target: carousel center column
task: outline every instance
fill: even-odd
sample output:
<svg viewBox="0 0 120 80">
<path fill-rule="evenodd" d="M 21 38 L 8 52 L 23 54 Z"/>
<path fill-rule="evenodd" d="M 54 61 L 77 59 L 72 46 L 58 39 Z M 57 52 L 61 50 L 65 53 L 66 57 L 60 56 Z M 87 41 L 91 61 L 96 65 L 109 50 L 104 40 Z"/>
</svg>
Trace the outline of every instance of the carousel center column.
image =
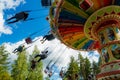
<svg viewBox="0 0 120 80">
<path fill-rule="evenodd" d="M 109 7 L 105 7 L 97 11 L 90 16 L 85 25 L 85 29 L 86 35 L 87 37 L 94 40 L 99 41 L 100 45 L 100 47 L 99 51 L 101 56 L 102 62 L 101 68 L 101 72 L 96 76 L 98 80 L 120 80 L 120 7 L 118 6 L 107 6 Z"/>
</svg>

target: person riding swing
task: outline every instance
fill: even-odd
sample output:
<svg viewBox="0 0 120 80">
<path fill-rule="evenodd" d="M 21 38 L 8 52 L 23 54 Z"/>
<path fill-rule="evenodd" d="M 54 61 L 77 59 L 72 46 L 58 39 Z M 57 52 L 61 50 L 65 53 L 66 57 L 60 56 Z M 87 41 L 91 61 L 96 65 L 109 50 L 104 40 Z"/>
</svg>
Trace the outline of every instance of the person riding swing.
<svg viewBox="0 0 120 80">
<path fill-rule="evenodd" d="M 16 15 L 6 20 L 7 22 L 7 24 L 9 24 L 17 22 L 21 20 L 25 21 L 28 17 L 29 14 L 28 13 L 23 11 L 24 12 L 22 12 L 15 14 Z M 15 20 L 14 21 L 14 19 L 15 19 Z"/>
</svg>

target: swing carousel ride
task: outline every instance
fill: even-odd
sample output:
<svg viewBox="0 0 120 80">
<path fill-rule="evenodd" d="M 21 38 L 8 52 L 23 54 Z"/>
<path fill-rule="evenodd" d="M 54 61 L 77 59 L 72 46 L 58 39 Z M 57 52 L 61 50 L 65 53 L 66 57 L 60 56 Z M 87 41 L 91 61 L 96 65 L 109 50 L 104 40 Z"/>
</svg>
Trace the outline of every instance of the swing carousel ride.
<svg viewBox="0 0 120 80">
<path fill-rule="evenodd" d="M 54 1 L 51 6 L 50 9 L 49 17 L 46 18 L 49 22 L 51 26 L 52 33 L 63 43 L 68 46 L 76 50 L 84 51 L 97 50 L 100 54 L 102 60 L 101 71 L 97 76 L 96 75 L 97 80 L 120 80 L 120 56 L 120 36 L 119 38 L 120 32 L 120 1 L 118 0 L 54 0 Z"/>
</svg>

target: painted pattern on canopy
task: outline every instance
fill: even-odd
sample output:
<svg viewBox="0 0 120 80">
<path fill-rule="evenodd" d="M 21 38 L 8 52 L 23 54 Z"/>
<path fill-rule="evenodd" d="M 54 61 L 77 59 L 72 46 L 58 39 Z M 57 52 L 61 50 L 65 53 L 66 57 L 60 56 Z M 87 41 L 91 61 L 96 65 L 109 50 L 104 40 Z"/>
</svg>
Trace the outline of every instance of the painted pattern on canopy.
<svg viewBox="0 0 120 80">
<path fill-rule="evenodd" d="M 104 17 L 103 15 L 107 14 L 105 13 L 110 14 L 108 13 L 112 14 L 111 12 L 114 8 L 106 10 L 105 9 L 100 13 L 94 13 L 97 11 L 102 8 L 107 6 L 114 5 L 118 6 L 120 5 L 120 1 L 118 0 L 55 0 L 52 5 L 50 9 L 50 22 L 51 28 L 55 36 L 59 39 L 65 44 L 70 47 L 74 49 L 81 50 L 93 50 L 101 47 L 97 40 L 93 40 L 91 36 L 91 28 L 93 23 L 94 25 L 94 21 L 98 19 L 99 18 Z M 95 16 L 90 18 L 91 15 L 93 15 Z M 114 11 L 118 11 L 116 8 Z M 86 23 L 87 20 L 87 25 Z"/>
</svg>

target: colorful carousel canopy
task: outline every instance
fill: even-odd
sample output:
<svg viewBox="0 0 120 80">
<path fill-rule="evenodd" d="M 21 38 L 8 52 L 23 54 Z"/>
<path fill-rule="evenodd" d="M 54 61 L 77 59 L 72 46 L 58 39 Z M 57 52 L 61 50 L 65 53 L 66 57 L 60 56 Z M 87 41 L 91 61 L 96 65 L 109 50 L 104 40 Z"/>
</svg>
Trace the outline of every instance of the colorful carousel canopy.
<svg viewBox="0 0 120 80">
<path fill-rule="evenodd" d="M 99 48 L 100 48 L 100 44 L 95 35 L 92 35 L 96 32 L 94 28 L 92 28 L 97 26 L 92 26 L 96 24 L 96 22 L 99 23 L 98 19 L 99 20 L 103 20 L 103 22 L 105 18 L 102 18 L 106 16 L 106 15 L 113 14 L 117 13 L 119 15 L 120 8 L 114 9 L 117 7 L 119 7 L 120 3 L 120 1 L 118 0 L 54 0 L 54 1 L 50 9 L 49 18 L 50 16 L 50 23 L 53 34 L 59 39 L 66 45 L 74 49 L 79 50 L 95 50 Z M 105 25 L 106 25 L 106 23 L 113 22 L 113 23 L 115 22 L 111 20 L 108 22 L 107 21 L 100 26 Z M 109 7 L 110 8 L 105 8 L 105 7 Z M 108 17 L 107 19 L 109 19 Z M 102 24 L 102 21 L 101 22 Z"/>
</svg>

